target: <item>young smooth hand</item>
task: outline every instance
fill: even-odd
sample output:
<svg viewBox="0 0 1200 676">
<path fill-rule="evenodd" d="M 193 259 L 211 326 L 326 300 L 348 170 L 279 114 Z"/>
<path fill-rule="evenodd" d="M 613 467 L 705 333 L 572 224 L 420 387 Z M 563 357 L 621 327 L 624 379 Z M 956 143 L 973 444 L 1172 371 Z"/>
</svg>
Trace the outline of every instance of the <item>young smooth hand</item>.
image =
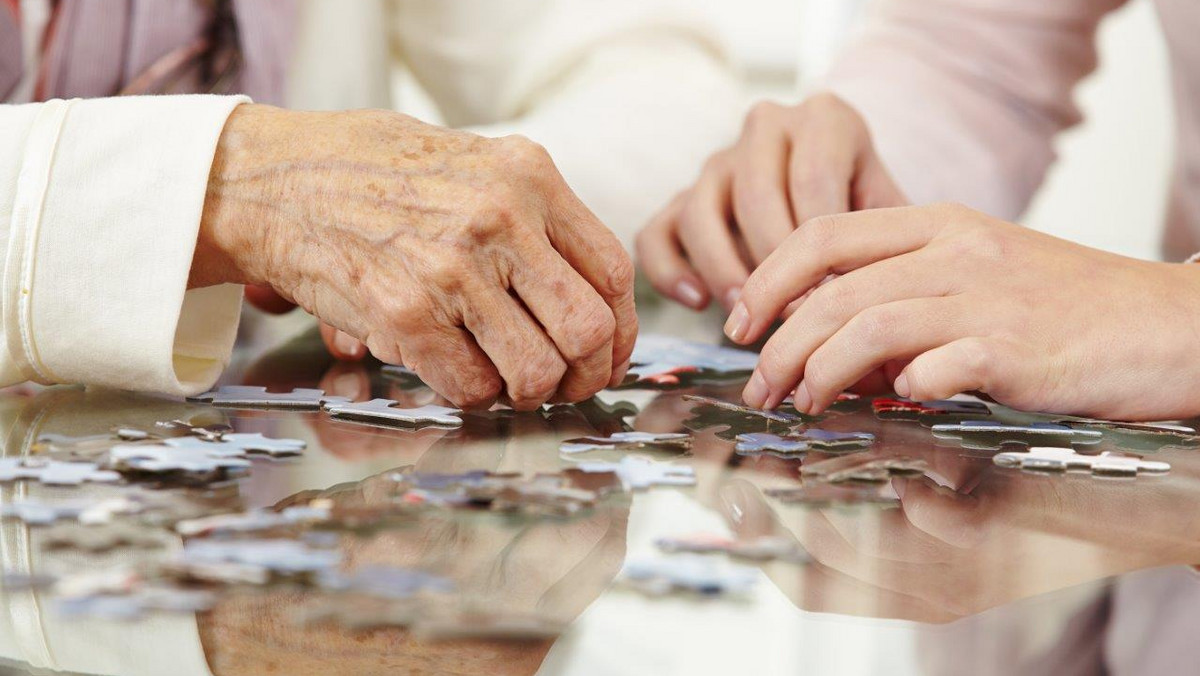
<svg viewBox="0 0 1200 676">
<path fill-rule="evenodd" d="M 1200 266 L 1143 261 L 1096 250 L 998 220 L 956 204 L 873 210 L 807 221 L 751 275 L 725 327 L 729 338 L 743 345 L 758 340 L 790 302 L 813 290 L 766 343 L 758 366 L 742 395 L 749 406 L 773 407 L 793 391 L 798 411 L 821 412 L 844 390 L 887 362 L 908 362 L 894 379 L 898 394 L 920 400 L 944 398 L 965 391 L 982 391 L 1003 404 L 1022 409 L 1136 420 L 1171 419 L 1200 414 Z M 830 273 L 839 276 L 816 287 Z"/>
<path fill-rule="evenodd" d="M 681 193 L 640 232 L 636 243 L 639 262 L 652 285 L 662 294 L 694 309 L 703 309 L 713 298 L 730 310 L 752 270 L 764 261 L 801 224 L 817 216 L 871 208 L 900 206 L 908 203 L 876 155 L 865 121 L 849 104 L 832 94 L 822 92 L 791 108 L 765 101 L 756 105 L 747 117 L 737 144 L 710 157 L 695 185 Z"/>
<path fill-rule="evenodd" d="M 379 360 L 409 366 L 442 395 L 461 406 L 486 406 L 502 396 L 518 409 L 532 409 L 549 400 L 578 401 L 623 378 L 637 332 L 631 264 L 618 239 L 576 198 L 542 147 L 520 137 L 493 139 L 428 125 L 404 115 L 382 111 L 308 113 L 244 104 L 229 118 L 214 159 L 190 282 L 191 287 L 227 282 L 263 285 L 367 346 Z"/>
</svg>

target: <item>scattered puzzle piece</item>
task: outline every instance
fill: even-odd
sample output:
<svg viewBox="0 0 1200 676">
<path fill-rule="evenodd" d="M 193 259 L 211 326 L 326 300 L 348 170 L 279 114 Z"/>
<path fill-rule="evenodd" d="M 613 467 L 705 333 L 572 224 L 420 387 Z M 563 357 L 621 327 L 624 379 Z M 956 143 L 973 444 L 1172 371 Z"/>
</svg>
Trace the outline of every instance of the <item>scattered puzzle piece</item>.
<svg viewBox="0 0 1200 676">
<path fill-rule="evenodd" d="M 994 455 L 993 462 L 998 466 L 1032 471 L 1061 473 L 1074 472 L 1089 473 L 1094 476 L 1119 477 L 1135 477 L 1141 474 L 1159 475 L 1168 473 L 1171 467 L 1167 462 L 1145 460 L 1136 456 L 1105 452 L 1095 455 L 1086 455 L 1080 454 L 1069 448 L 1052 447 L 1034 447 L 1025 452 L 1004 452 Z"/>
<path fill-rule="evenodd" d="M 625 490 L 641 490 L 657 485 L 682 486 L 691 486 L 696 484 L 694 469 L 687 466 L 676 466 L 659 463 L 637 456 L 626 456 L 618 463 L 598 462 L 584 462 L 577 465 L 577 469 L 586 473 L 600 473 L 613 472 L 619 477 Z"/>
<path fill-rule="evenodd" d="M 454 590 L 454 584 L 448 579 L 420 570 L 408 568 L 375 565 L 359 567 L 352 572 L 346 573 L 333 569 L 322 571 L 318 578 L 318 585 L 328 591 L 364 593 L 377 598 L 406 599 L 421 593 L 448 593 Z"/>
<path fill-rule="evenodd" d="M 810 560 L 809 556 L 795 541 L 782 537 L 764 536 L 750 540 L 737 540 L 714 534 L 699 533 L 680 537 L 662 538 L 655 541 L 659 549 L 668 553 L 724 553 L 732 557 L 755 561 L 768 561 L 777 560 L 803 564 Z"/>
<path fill-rule="evenodd" d="M 216 390 L 188 398 L 189 401 L 210 402 L 214 407 L 231 408 L 319 410 L 324 406 L 349 403 L 349 399 L 345 397 L 329 396 L 319 389 L 298 388 L 286 393 L 270 393 L 265 387 L 247 386 L 223 386 Z"/>
<path fill-rule="evenodd" d="M 758 355 L 749 351 L 681 340 L 673 337 L 652 334 L 638 337 L 625 382 L 621 384 L 620 388 L 640 388 L 669 389 L 741 379 L 749 375 L 757 363 Z"/>
<path fill-rule="evenodd" d="M 863 483 L 883 483 L 897 476 L 905 477 L 923 475 L 929 468 L 925 460 L 904 456 L 875 457 L 868 455 L 854 455 L 856 456 L 837 457 L 802 466 L 800 470 L 802 476 L 830 483 L 856 482 Z"/>
<path fill-rule="evenodd" d="M 895 494 L 885 490 L 886 485 L 855 484 L 834 484 L 818 482 L 794 487 L 767 489 L 765 495 L 775 498 L 786 504 L 796 504 L 814 508 L 837 507 L 852 507 L 860 505 L 893 506 L 900 504 Z"/>
<path fill-rule="evenodd" d="M 988 421 L 968 420 L 951 424 L 937 424 L 932 427 L 933 434 L 940 439 L 957 440 L 963 448 L 979 450 L 996 450 L 1005 445 L 1041 446 L 1052 445 L 1064 446 L 1097 444 L 1104 436 L 1099 430 L 1079 429 L 1053 423 L 1035 423 L 1027 425 L 1012 425 Z"/>
<path fill-rule="evenodd" d="M 272 439 L 258 433 L 225 433 L 218 439 L 210 441 L 199 437 L 180 437 L 163 440 L 162 445 L 183 449 L 188 448 L 199 449 L 215 453 L 224 453 L 234 457 L 244 456 L 248 453 L 268 455 L 273 458 L 298 455 L 305 449 L 306 443 L 300 440 L 290 439 Z"/>
<path fill-rule="evenodd" d="M 686 554 L 662 558 L 634 560 L 627 562 L 622 574 L 623 581 L 628 585 L 648 595 L 661 596 L 676 592 L 684 592 L 706 597 L 745 595 L 756 583 L 758 576 L 757 569 L 703 556 Z"/>
<path fill-rule="evenodd" d="M 108 483 L 119 481 L 122 477 L 116 472 L 100 469 L 99 464 L 88 462 L 65 462 L 33 457 L 25 458 L 0 458 L 0 483 L 18 480 L 35 480 L 47 485 L 78 486 L 85 482 Z"/>
<path fill-rule="evenodd" d="M 874 444 L 875 438 L 871 433 L 849 432 L 840 432 L 811 428 L 793 432 L 783 435 L 767 433 L 757 433 L 741 434 L 737 436 L 736 452 L 743 455 L 770 454 L 785 458 L 802 457 L 807 451 L 816 451 L 826 453 L 840 453 L 860 451 Z"/>
<path fill-rule="evenodd" d="M 222 475 L 249 470 L 251 463 L 244 457 L 245 452 L 237 448 L 224 447 L 220 444 L 197 440 L 196 444 L 180 446 L 163 444 L 141 445 L 119 445 L 110 450 L 109 461 L 112 467 L 122 472 L 161 474 L 176 473 L 203 475 Z"/>
<path fill-rule="evenodd" d="M 821 416 L 810 416 L 798 413 L 792 408 L 783 406 L 770 412 L 708 397 L 692 395 L 683 395 L 684 400 L 698 403 L 693 409 L 691 417 L 682 423 L 686 429 L 697 431 L 718 427 L 726 428 L 716 435 L 721 438 L 732 440 L 739 434 L 755 432 L 764 432 L 782 434 L 789 433 L 794 427 L 819 420 Z"/>
<path fill-rule="evenodd" d="M 1153 452 L 1167 448 L 1193 448 L 1200 447 L 1200 437 L 1193 428 L 1182 425 L 1166 423 L 1149 423 L 1121 422 L 1075 417 L 1065 417 L 1053 422 L 1076 428 L 1098 429 L 1109 434 L 1121 449 L 1142 452 Z"/>
<path fill-rule="evenodd" d="M 429 425 L 447 427 L 458 427 L 462 425 L 461 410 L 442 406 L 430 405 L 409 409 L 397 407 L 397 401 L 379 398 L 364 402 L 332 405 L 325 407 L 331 417 L 340 419 L 379 425 L 393 426 L 398 425 L 410 427 Z"/>
<path fill-rule="evenodd" d="M 264 584 L 277 577 L 308 577 L 317 576 L 338 566 L 342 559 L 342 551 L 338 549 L 315 549 L 303 542 L 283 539 L 251 539 L 247 540 L 193 539 L 185 542 L 183 549 L 170 565 L 173 570 L 186 576 L 199 579 L 226 582 L 244 582 L 254 584 Z"/>
<path fill-rule="evenodd" d="M 60 550 L 76 550 L 94 554 L 108 552 L 117 549 L 155 549 L 163 547 L 163 541 L 145 529 L 127 524 L 120 523 L 100 526 L 91 526 L 76 524 L 63 524 L 55 526 L 45 533 L 42 539 L 42 548 L 49 551 Z"/>
<path fill-rule="evenodd" d="M 991 415 L 991 410 L 986 404 L 979 402 L 952 400 L 941 400 L 918 402 L 895 398 L 878 398 L 872 401 L 872 407 L 878 419 L 918 422 L 927 427 L 935 424 L 956 422 L 970 418 L 977 418 Z"/>
<path fill-rule="evenodd" d="M 288 507 L 278 512 L 267 510 L 258 510 L 212 515 L 179 521 L 173 526 L 176 532 L 186 537 L 253 532 L 294 526 L 302 524 L 315 524 L 329 521 L 332 515 L 330 506 L 325 504 L 311 504 L 305 505 L 297 505 Z"/>
<path fill-rule="evenodd" d="M 616 433 L 605 437 L 592 436 L 566 440 L 560 446 L 560 452 L 566 454 L 576 454 L 599 450 L 637 450 L 647 448 L 686 452 L 691 448 L 692 436 L 685 433 L 650 433 L 633 431 Z"/>
</svg>

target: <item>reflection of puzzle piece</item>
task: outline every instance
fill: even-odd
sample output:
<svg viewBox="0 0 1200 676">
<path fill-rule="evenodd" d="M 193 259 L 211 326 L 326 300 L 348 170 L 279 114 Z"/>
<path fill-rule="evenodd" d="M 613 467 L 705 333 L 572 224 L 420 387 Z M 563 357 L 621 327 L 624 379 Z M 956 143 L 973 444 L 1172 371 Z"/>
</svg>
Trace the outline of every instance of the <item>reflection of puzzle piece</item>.
<svg viewBox="0 0 1200 676">
<path fill-rule="evenodd" d="M 685 592 L 707 597 L 745 594 L 756 584 L 758 576 L 758 569 L 698 555 L 679 555 L 660 559 L 648 559 L 629 561 L 622 572 L 622 579 L 630 586 L 649 595 L 660 596 L 675 592 Z"/>
<path fill-rule="evenodd" d="M 768 489 L 764 492 L 766 496 L 775 498 L 786 504 L 796 504 L 815 508 L 834 507 L 849 507 L 861 505 L 893 506 L 899 504 L 898 498 L 886 491 L 886 484 L 833 484 L 820 482 L 785 488 Z"/>
<path fill-rule="evenodd" d="M 615 472 L 620 478 L 625 490 L 640 490 L 658 485 L 681 486 L 691 486 L 696 484 L 694 469 L 687 466 L 676 466 L 659 463 L 637 456 L 626 456 L 618 463 L 600 462 L 584 462 L 577 465 L 577 469 L 586 473 L 594 473 Z"/>
<path fill-rule="evenodd" d="M 905 456 L 875 457 L 868 455 L 833 458 L 802 466 L 800 470 L 802 476 L 830 483 L 856 482 L 863 483 L 884 483 L 896 476 L 906 477 L 923 475 L 928 469 L 928 465 L 924 460 Z"/>
<path fill-rule="evenodd" d="M 461 410 L 433 405 L 428 405 L 415 408 L 401 408 L 396 406 L 398 402 L 388 399 L 379 398 L 364 402 L 331 405 L 325 408 L 332 418 L 389 426 L 401 425 L 410 427 L 428 425 L 448 427 L 458 427 L 462 425 Z"/>
<path fill-rule="evenodd" d="M 53 527 L 41 539 L 43 549 L 48 551 L 61 550 L 76 550 L 95 554 L 112 551 L 116 549 L 157 549 L 163 546 L 164 542 L 142 527 L 122 523 L 99 526 L 88 526 L 77 524 L 63 524 Z"/>
<path fill-rule="evenodd" d="M 820 416 L 810 416 L 798 413 L 794 408 L 782 406 L 774 410 L 766 411 L 712 398 L 685 394 L 682 399 L 698 404 L 691 410 L 691 417 L 683 422 L 683 426 L 688 429 L 698 431 L 716 427 L 726 427 L 716 436 L 726 439 L 734 439 L 738 434 L 756 432 L 786 433 L 797 425 L 810 423 L 820 419 Z"/>
<path fill-rule="evenodd" d="M 624 485 L 620 476 L 614 471 L 584 471 L 577 468 L 568 468 L 559 473 L 569 487 L 592 492 L 598 497 L 603 497 L 609 494 L 624 491 Z"/>
<path fill-rule="evenodd" d="M 994 456 L 993 461 L 997 466 L 1042 472 L 1084 472 L 1097 476 L 1120 477 L 1135 477 L 1141 474 L 1166 474 L 1170 469 L 1169 463 L 1158 461 L 1148 461 L 1136 456 L 1105 452 L 1095 455 L 1084 455 L 1067 448 L 1051 447 L 1034 447 L 1025 452 L 1003 452 Z"/>
<path fill-rule="evenodd" d="M 786 458 L 800 456 L 809 451 L 817 451 L 827 453 L 837 453 L 862 450 L 874 443 L 874 435 L 868 433 L 850 432 L 840 432 L 811 428 L 782 436 L 768 433 L 757 433 L 741 434 L 737 436 L 736 452 L 745 455 L 767 453 Z"/>
<path fill-rule="evenodd" d="M 652 334 L 639 336 L 633 353 L 626 380 L 619 387 L 628 388 L 672 389 L 707 383 L 716 383 L 744 378 L 753 370 L 758 358 L 757 354 L 743 350 L 687 341 L 672 337 Z"/>
<path fill-rule="evenodd" d="M 1200 437 L 1193 428 L 1182 425 L 1163 423 L 1143 423 L 1110 421 L 1086 418 L 1066 417 L 1053 422 L 1075 428 L 1098 429 L 1111 435 L 1111 440 L 1123 449 L 1144 452 L 1152 452 L 1167 448 L 1195 448 L 1200 446 Z"/>
<path fill-rule="evenodd" d="M 300 454 L 306 446 L 305 442 L 292 439 L 272 439 L 258 433 L 225 433 L 218 440 L 210 441 L 196 437 L 181 437 L 164 440 L 162 445 L 180 448 L 193 448 L 239 456 L 249 453 L 264 454 L 274 458 Z"/>
<path fill-rule="evenodd" d="M 377 565 L 361 566 L 350 573 L 332 569 L 321 571 L 318 581 L 319 586 L 327 591 L 363 593 L 380 598 L 399 599 L 410 598 L 422 592 L 445 593 L 453 591 L 454 585 L 449 579 L 416 569 Z"/>
<path fill-rule="evenodd" d="M 77 521 L 82 524 L 89 525 L 108 523 L 117 515 L 135 514 L 156 506 L 137 496 L 121 496 L 97 500 L 78 500 L 52 503 L 35 500 L 23 500 L 0 505 L 0 517 L 17 519 L 29 525 L 47 525 L 60 520 Z"/>
<path fill-rule="evenodd" d="M 692 436 L 685 433 L 649 433 L 636 431 L 615 433 L 607 437 L 585 437 L 567 440 L 560 445 L 560 453 L 573 454 L 599 450 L 620 450 L 627 451 L 648 448 L 677 450 L 683 452 L 691 448 Z"/>
<path fill-rule="evenodd" d="M 714 534 L 699 533 L 680 537 L 659 538 L 655 542 L 659 549 L 668 553 L 692 553 L 696 554 L 715 553 L 724 553 L 732 557 L 756 561 L 768 561 L 777 560 L 802 563 L 809 561 L 809 556 L 795 541 L 784 537 L 764 536 L 750 540 L 737 540 Z"/>
<path fill-rule="evenodd" d="M 201 579 L 240 581 L 262 584 L 269 581 L 272 575 L 317 575 L 330 571 L 340 564 L 342 557 L 341 549 L 315 549 L 300 541 L 281 539 L 250 539 L 244 540 L 195 539 L 187 541 L 171 566 L 176 570 Z"/>
<path fill-rule="evenodd" d="M 207 401 L 216 407 L 233 408 L 248 408 L 320 410 L 323 406 L 349 402 L 348 397 L 326 396 L 322 389 L 295 388 L 291 392 L 279 393 L 268 392 L 266 387 L 246 386 L 222 386 L 217 390 L 190 397 L 188 401 Z"/>
<path fill-rule="evenodd" d="M 144 472 L 157 474 L 176 472 L 199 474 L 247 470 L 252 464 L 244 457 L 245 451 L 238 448 L 223 447 L 219 444 L 197 440 L 195 444 L 182 446 L 161 444 L 145 445 L 122 445 L 114 447 L 110 452 L 109 459 L 112 466 L 122 471 Z"/>
<path fill-rule="evenodd" d="M 96 463 L 84 462 L 63 462 L 38 458 L 0 458 L 0 483 L 18 480 L 35 480 L 47 485 L 77 486 L 85 482 L 107 483 L 119 481 L 121 477 L 118 473 L 100 469 Z"/>
<path fill-rule="evenodd" d="M 977 418 L 991 415 L 991 410 L 987 405 L 981 402 L 950 400 L 940 400 L 920 402 L 893 398 L 878 398 L 872 401 L 872 407 L 878 419 L 918 422 L 927 427 L 940 423 L 948 423 L 960 421 L 969 418 Z"/>
<path fill-rule="evenodd" d="M 1056 445 L 1066 447 L 1073 445 L 1087 445 L 1099 443 L 1103 436 L 1098 430 L 1078 429 L 1051 423 L 1035 423 L 1028 425 L 1012 425 L 988 421 L 969 420 L 951 424 L 939 424 L 932 427 L 933 434 L 940 439 L 957 440 L 963 448 L 979 450 L 996 450 L 1005 445 L 1016 445 L 1035 446 Z"/>
<path fill-rule="evenodd" d="M 805 440 L 790 436 L 786 437 L 769 433 L 749 433 L 737 435 L 736 439 L 737 443 L 735 449 L 737 453 L 746 455 L 765 454 L 770 454 L 785 458 L 803 456 L 810 448 L 809 443 Z"/>
</svg>

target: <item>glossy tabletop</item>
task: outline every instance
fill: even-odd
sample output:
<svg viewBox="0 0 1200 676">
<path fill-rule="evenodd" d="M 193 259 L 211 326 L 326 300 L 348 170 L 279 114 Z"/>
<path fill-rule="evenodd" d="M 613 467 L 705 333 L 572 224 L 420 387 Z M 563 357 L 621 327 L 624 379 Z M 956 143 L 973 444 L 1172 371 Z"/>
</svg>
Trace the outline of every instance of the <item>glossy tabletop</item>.
<svg viewBox="0 0 1200 676">
<path fill-rule="evenodd" d="M 876 442 L 865 454 L 924 460 L 925 476 L 892 479 L 883 489 L 893 502 L 821 508 L 784 503 L 767 492 L 800 484 L 800 468 L 826 457 L 813 451 L 801 459 L 736 454 L 726 418 L 695 419 L 688 392 L 738 401 L 740 382 L 689 390 L 624 390 L 605 393 L 587 405 L 516 414 L 508 410 L 466 415 L 461 429 L 394 430 L 336 421 L 319 412 L 245 411 L 122 393 L 62 388 L 16 390 L 0 397 L 0 433 L 6 458 L 28 454 L 43 434 L 85 435 L 180 418 L 308 442 L 304 456 L 282 461 L 257 460 L 246 477 L 215 489 L 179 491 L 181 499 L 207 512 L 301 504 L 322 497 L 341 507 L 369 507 L 387 498 L 394 473 L 553 473 L 580 461 L 559 453 L 563 439 L 627 430 L 695 433 L 690 455 L 650 452 L 651 459 L 694 468 L 697 485 L 612 494 L 573 517 L 427 509 L 396 522 L 334 533 L 346 569 L 383 564 L 423 569 L 452 580 L 460 601 L 564 621 L 562 635 L 546 638 L 419 638 L 403 627 L 356 630 L 338 624 L 304 622 L 315 594 L 297 585 L 226 592 L 208 613 L 156 613 L 137 621 L 61 618 L 40 591 L 7 588 L 0 599 L 0 672 L 111 674 L 733 674 L 1184 673 L 1200 664 L 1194 621 L 1200 617 L 1200 577 L 1189 565 L 1200 562 L 1200 454 L 1189 448 L 1137 449 L 1172 466 L 1168 475 L 1124 479 L 1038 474 L 997 467 L 990 455 L 935 436 L 920 422 L 882 421 L 873 413 L 869 396 L 845 404 L 812 425 L 822 429 L 875 434 Z M 754 585 L 733 597 L 649 596 L 619 581 L 628 561 L 662 558 L 656 539 L 698 533 L 750 539 L 776 535 L 801 546 L 812 561 L 736 562 L 754 568 Z M 267 351 L 242 351 L 224 380 L 283 389 L 314 386 L 358 400 L 381 395 L 412 405 L 434 402 L 435 394 L 415 382 L 385 377 L 378 367 L 332 363 L 312 332 Z M 5 519 L 0 547 L 5 573 L 60 575 L 169 557 L 181 547 L 180 537 L 163 528 L 151 533 L 159 547 L 121 547 L 97 554 L 45 547 L 45 529 Z M 646 330 L 710 341 L 719 338 L 719 318 L 651 307 L 644 309 Z M 18 481 L 0 485 L 0 503 L 120 494 L 121 486 L 50 487 Z M 1137 441 L 1108 432 L 1093 451 L 1124 449 Z M 1023 422 L 1046 419 L 994 408 L 996 420 Z M 612 404 L 625 401 L 638 409 L 624 419 Z M 589 455 L 588 460 L 620 459 L 615 451 Z"/>
</svg>

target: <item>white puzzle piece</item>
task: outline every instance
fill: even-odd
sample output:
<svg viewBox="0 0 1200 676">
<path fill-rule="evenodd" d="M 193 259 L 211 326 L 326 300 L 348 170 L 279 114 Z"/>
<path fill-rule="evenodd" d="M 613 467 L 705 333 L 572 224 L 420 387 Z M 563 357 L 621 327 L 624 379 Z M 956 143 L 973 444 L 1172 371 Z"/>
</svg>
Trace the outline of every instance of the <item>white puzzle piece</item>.
<svg viewBox="0 0 1200 676">
<path fill-rule="evenodd" d="M 998 466 L 1032 471 L 1064 473 L 1069 472 L 1089 473 L 1094 476 L 1123 477 L 1135 477 L 1142 474 L 1159 475 L 1168 473 L 1171 467 L 1168 463 L 1160 461 L 1148 461 L 1136 456 L 1105 452 L 1095 455 L 1084 455 L 1067 448 L 1049 447 L 1034 447 L 1025 452 L 1004 452 L 993 456 L 993 462 Z"/>
<path fill-rule="evenodd" d="M 214 407 L 235 408 L 250 408 L 318 410 L 327 404 L 350 403 L 347 397 L 327 396 L 322 389 L 295 388 L 291 392 L 279 393 L 268 392 L 266 387 L 248 386 L 222 386 L 218 390 L 207 392 L 188 399 L 192 401 L 210 402 Z"/>
<path fill-rule="evenodd" d="M 325 407 L 326 411 L 334 418 L 375 424 L 412 426 L 429 425 L 448 427 L 458 427 L 462 425 L 461 410 L 433 405 L 428 405 L 415 408 L 400 408 L 395 400 L 378 398 L 366 402 L 333 404 Z"/>
</svg>

